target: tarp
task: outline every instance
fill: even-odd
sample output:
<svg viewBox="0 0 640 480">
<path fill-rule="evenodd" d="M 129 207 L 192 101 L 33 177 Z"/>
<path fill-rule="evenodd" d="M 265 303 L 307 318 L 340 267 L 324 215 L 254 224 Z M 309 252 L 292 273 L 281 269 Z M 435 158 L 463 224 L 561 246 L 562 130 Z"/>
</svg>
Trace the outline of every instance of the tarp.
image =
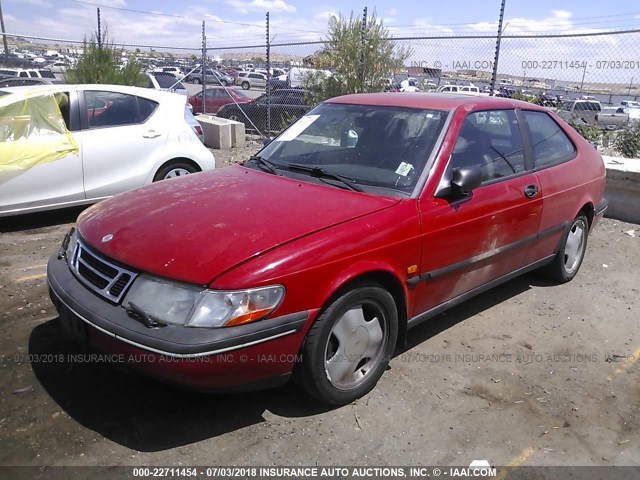
<svg viewBox="0 0 640 480">
<path fill-rule="evenodd" d="M 68 109 L 68 95 L 63 93 L 35 91 L 8 94 L 0 97 L 0 173 L 7 172 L 19 173 L 42 163 L 54 161 L 62 158 L 71 153 L 78 153 L 78 146 L 72 134 L 67 128 L 60 107 Z"/>
</svg>

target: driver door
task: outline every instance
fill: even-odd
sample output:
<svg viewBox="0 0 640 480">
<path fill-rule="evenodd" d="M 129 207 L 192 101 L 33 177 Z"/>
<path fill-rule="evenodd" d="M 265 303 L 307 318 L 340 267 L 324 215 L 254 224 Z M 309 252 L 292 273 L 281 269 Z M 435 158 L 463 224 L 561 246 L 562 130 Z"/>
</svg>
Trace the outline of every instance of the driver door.
<svg viewBox="0 0 640 480">
<path fill-rule="evenodd" d="M 423 281 L 417 284 L 415 316 L 427 311 L 527 265 L 529 257 L 528 251 L 537 240 L 542 208 L 542 194 L 536 174 L 528 167 L 523 150 L 521 129 L 514 110 L 495 110 L 469 113 L 463 121 L 451 156 L 440 185 L 448 185 L 453 169 L 477 166 L 483 171 L 483 181 L 480 187 L 459 198 L 439 198 L 435 195 L 420 198 L 419 208 L 423 227 L 422 256 L 420 270 Z M 536 194 L 528 196 L 532 186 L 538 190 Z"/>
</svg>

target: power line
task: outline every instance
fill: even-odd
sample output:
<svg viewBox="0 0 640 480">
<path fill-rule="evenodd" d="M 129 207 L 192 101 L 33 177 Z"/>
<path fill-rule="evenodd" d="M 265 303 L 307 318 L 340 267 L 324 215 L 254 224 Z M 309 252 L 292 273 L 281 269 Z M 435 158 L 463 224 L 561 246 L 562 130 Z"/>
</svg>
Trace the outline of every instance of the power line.
<svg viewBox="0 0 640 480">
<path fill-rule="evenodd" d="M 189 20 L 193 20 L 195 19 L 182 15 L 170 14 L 133 9 L 122 7 L 118 7 L 107 5 L 81 0 L 69 0 L 67 1 L 91 6 L 115 10 L 141 14 L 159 16 Z M 219 19 L 206 18 L 206 22 L 212 22 L 245 26 L 256 28 L 264 28 L 263 25 Z M 310 33 L 325 33 L 323 32 L 315 32 L 307 30 L 287 28 L 274 26 L 273 29 L 278 29 L 288 31 Z"/>
</svg>

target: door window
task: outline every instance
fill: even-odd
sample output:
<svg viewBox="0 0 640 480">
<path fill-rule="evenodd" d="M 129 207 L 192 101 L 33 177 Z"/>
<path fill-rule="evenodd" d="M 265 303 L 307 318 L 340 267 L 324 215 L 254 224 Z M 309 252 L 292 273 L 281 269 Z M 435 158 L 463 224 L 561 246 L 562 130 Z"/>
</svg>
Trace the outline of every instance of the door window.
<svg viewBox="0 0 640 480">
<path fill-rule="evenodd" d="M 534 164 L 536 169 L 544 168 L 548 166 L 558 164 L 574 157 L 576 153 L 575 147 L 569 138 L 556 122 L 546 112 L 530 111 L 523 111 L 522 113 L 525 119 L 532 146 Z"/>
<path fill-rule="evenodd" d="M 468 115 L 464 120 L 454 147 L 449 166 L 449 171 L 457 168 L 480 167 L 483 175 L 483 182 L 488 182 L 498 179 L 518 174 L 525 171 L 525 164 L 520 130 L 514 110 L 494 110 L 474 112 Z"/>
<path fill-rule="evenodd" d="M 131 95 L 113 92 L 101 91 L 87 91 L 84 93 L 87 110 L 89 128 L 96 128 L 136 124 L 145 122 L 157 107 L 157 103 L 147 99 Z"/>
</svg>

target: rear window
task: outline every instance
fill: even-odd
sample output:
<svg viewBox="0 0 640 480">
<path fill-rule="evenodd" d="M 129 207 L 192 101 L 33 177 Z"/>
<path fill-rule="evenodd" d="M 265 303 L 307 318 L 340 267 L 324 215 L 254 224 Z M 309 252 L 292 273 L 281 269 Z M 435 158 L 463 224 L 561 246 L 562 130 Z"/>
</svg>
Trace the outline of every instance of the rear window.
<svg viewBox="0 0 640 480">
<path fill-rule="evenodd" d="M 48 70 L 44 69 L 46 70 L 39 70 L 39 72 L 42 78 L 56 78 L 52 71 Z"/>
<path fill-rule="evenodd" d="M 597 102 L 576 102 L 575 106 L 574 111 L 601 111 L 601 105 Z"/>
<path fill-rule="evenodd" d="M 164 75 L 154 75 L 161 89 L 162 88 L 170 88 L 185 89 L 185 87 L 179 82 L 177 80 L 174 76 L 168 74 Z"/>
</svg>

